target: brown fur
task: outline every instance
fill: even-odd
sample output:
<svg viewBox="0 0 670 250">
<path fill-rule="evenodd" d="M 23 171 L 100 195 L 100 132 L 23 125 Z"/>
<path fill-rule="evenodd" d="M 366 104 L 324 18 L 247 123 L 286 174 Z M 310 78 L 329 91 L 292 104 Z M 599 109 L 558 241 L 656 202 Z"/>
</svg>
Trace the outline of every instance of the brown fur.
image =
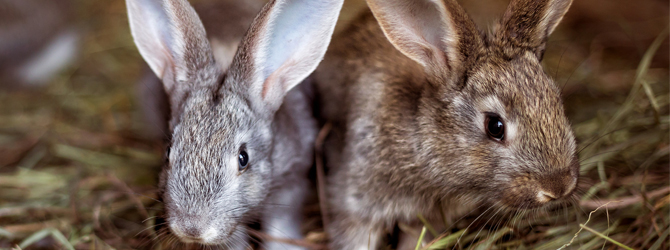
<svg viewBox="0 0 670 250">
<path fill-rule="evenodd" d="M 477 30 L 470 19 L 455 1 L 446 0 L 442 3 L 446 14 L 447 39 L 439 39 L 423 47 L 421 38 L 408 37 L 405 31 L 394 26 L 412 22 L 406 18 L 421 18 L 421 13 L 410 17 L 396 6 L 415 7 L 414 3 L 394 1 L 368 1 L 383 30 L 368 11 L 334 39 L 324 60 L 315 73 L 316 90 L 320 95 L 321 119 L 335 123 L 335 129 L 326 144 L 330 211 L 335 223 L 328 229 L 332 240 L 331 249 L 356 249 L 379 246 L 380 234 L 398 222 L 416 223 L 416 215 L 421 213 L 436 220 L 438 204 L 461 207 L 481 203 L 512 210 L 539 207 L 548 203 L 537 199 L 540 190 L 557 199 L 571 195 L 578 174 L 574 137 L 563 111 L 559 91 L 541 67 L 539 51 L 569 5 L 570 1 L 513 1 L 494 36 L 487 36 Z M 496 141 L 488 137 L 484 129 L 483 118 L 485 112 L 496 112 L 504 118 L 509 136 L 507 140 Z M 548 17 L 552 19 L 544 26 L 537 18 Z M 548 5 L 561 6 L 566 9 L 547 9 Z M 415 50 L 417 41 L 423 48 Z M 529 16 L 520 13 L 527 13 L 537 13 Z"/>
</svg>

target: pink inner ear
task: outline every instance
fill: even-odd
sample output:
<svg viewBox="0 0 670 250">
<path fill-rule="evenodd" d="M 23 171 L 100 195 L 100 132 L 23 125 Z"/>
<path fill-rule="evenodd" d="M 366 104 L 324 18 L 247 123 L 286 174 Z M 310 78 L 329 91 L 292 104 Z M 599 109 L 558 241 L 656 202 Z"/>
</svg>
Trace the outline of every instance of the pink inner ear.
<svg viewBox="0 0 670 250">
<path fill-rule="evenodd" d="M 261 98 L 266 101 L 269 101 L 267 97 L 269 90 L 274 92 L 270 94 L 280 95 L 279 96 L 283 97 L 286 92 L 286 88 L 285 83 L 289 80 L 290 74 L 290 69 L 294 67 L 296 64 L 293 59 L 289 59 L 276 70 L 264 81 L 262 90 L 261 94 Z M 280 86 L 273 86 L 278 85 Z"/>
<path fill-rule="evenodd" d="M 157 76 L 162 80 L 164 79 L 166 72 L 168 69 L 168 67 L 174 67 L 175 63 L 173 58 L 166 44 L 161 39 L 160 43 L 163 45 L 155 48 L 146 48 L 150 50 L 155 50 L 157 51 L 151 53 L 157 54 L 159 53 L 164 55 L 163 65 L 162 65 L 160 74 L 157 71 Z M 170 69 L 174 71 L 174 68 Z"/>
</svg>

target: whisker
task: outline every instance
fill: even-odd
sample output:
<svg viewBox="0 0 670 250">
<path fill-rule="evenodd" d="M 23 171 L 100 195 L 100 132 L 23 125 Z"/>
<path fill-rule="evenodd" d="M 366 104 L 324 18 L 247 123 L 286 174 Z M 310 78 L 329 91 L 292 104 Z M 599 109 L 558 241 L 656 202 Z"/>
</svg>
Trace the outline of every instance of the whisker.
<svg viewBox="0 0 670 250">
<path fill-rule="evenodd" d="M 462 234 L 458 238 L 456 243 L 452 249 L 453 250 L 456 246 L 460 246 L 460 241 L 463 236 L 464 235 L 465 235 L 467 231 L 473 224 L 474 223 L 482 216 L 491 209 L 494 207 L 492 206 L 487 209 L 481 214 L 477 217 L 467 226 Z"/>
</svg>

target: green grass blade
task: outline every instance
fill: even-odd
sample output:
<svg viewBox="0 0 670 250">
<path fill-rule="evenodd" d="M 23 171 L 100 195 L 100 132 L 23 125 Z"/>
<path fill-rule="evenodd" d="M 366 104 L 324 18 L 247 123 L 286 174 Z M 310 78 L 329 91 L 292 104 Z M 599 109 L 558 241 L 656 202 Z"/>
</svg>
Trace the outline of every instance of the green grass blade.
<svg viewBox="0 0 670 250">
<path fill-rule="evenodd" d="M 666 240 L 670 233 L 670 226 L 660 237 L 649 249 L 650 250 L 658 250 Z"/>
<path fill-rule="evenodd" d="M 666 27 L 656 38 L 649 47 L 647 51 L 645 52 L 636 72 L 635 85 L 641 84 L 642 79 L 647 73 L 651 64 L 651 62 L 654 56 L 664 40 L 668 37 L 669 27 Z"/>
<path fill-rule="evenodd" d="M 580 227 L 596 235 L 597 236 L 602 238 L 624 249 L 629 250 L 633 250 L 633 248 L 631 248 L 607 236 L 602 234 L 599 232 L 588 227 L 583 224 L 580 224 Z"/>
<path fill-rule="evenodd" d="M 426 226 L 422 227 L 422 230 L 418 240 L 417 244 L 415 248 L 415 250 L 419 250 L 421 247 L 426 231 L 426 227 L 424 227 Z"/>
<path fill-rule="evenodd" d="M 61 232 L 56 229 L 52 228 L 45 228 L 33 234 L 25 239 L 19 244 L 19 248 L 23 249 L 41 240 L 50 235 L 66 249 L 71 250 L 75 250 L 75 249 L 68 240 Z"/>
<path fill-rule="evenodd" d="M 13 236 L 14 235 L 10 232 L 5 230 L 6 229 L 0 228 L 0 236 L 3 237 L 8 238 L 12 238 Z"/>
<path fill-rule="evenodd" d="M 419 214 L 417 215 L 420 220 L 421 220 L 424 225 L 433 236 L 434 237 L 438 237 L 439 235 L 435 229 L 432 226 L 422 215 L 423 214 Z"/>
<path fill-rule="evenodd" d="M 19 248 L 23 249 L 44 238 L 51 234 L 51 228 L 46 228 L 41 230 L 34 233 L 25 239 L 20 243 L 18 244 Z"/>
<path fill-rule="evenodd" d="M 444 249 L 453 246 L 457 242 L 459 237 L 465 233 L 466 231 L 467 230 L 463 229 L 459 231 L 455 233 L 454 233 L 435 241 L 435 242 L 431 244 L 426 248 L 424 249 L 431 249 L 429 250 L 438 249 Z"/>
<path fill-rule="evenodd" d="M 504 228 L 497 231 L 490 237 L 476 247 L 475 250 L 482 250 L 493 249 L 493 244 L 497 241 L 502 237 L 512 231 L 512 229 L 508 227 L 504 227 Z"/>
<path fill-rule="evenodd" d="M 601 244 L 602 240 L 601 238 L 594 238 L 587 242 L 587 243 L 580 246 L 579 249 L 592 249 L 596 246 L 600 244 Z M 605 230 L 601 233 L 607 235 L 608 235 L 616 230 L 619 225 L 621 221 L 622 220 L 617 220 L 610 226 Z M 603 244 L 602 242 L 603 246 L 604 248 L 604 242 Z"/>
<path fill-rule="evenodd" d="M 54 228 L 51 232 L 52 237 L 58 241 L 63 247 L 69 250 L 75 250 L 75 249 L 64 235 L 59 231 L 55 229 Z"/>
<path fill-rule="evenodd" d="M 654 115 L 655 123 L 660 123 L 660 107 L 657 101 L 654 93 L 651 87 L 647 81 L 643 80 L 641 82 L 645 93 L 650 102 L 653 112 L 654 110 Z"/>
</svg>

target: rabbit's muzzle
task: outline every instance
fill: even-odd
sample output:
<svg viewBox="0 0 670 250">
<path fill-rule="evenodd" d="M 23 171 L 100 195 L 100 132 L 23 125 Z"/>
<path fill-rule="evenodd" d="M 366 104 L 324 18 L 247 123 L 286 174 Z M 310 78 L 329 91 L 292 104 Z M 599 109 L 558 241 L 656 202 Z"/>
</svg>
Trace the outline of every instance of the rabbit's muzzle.
<svg viewBox="0 0 670 250">
<path fill-rule="evenodd" d="M 515 208 L 526 209 L 538 208 L 553 202 L 564 200 L 572 195 L 577 186 L 578 176 L 577 171 L 572 169 L 565 171 L 556 171 L 540 176 L 523 175 L 513 178 L 507 189 L 503 191 L 502 202 L 504 205 Z"/>
</svg>

